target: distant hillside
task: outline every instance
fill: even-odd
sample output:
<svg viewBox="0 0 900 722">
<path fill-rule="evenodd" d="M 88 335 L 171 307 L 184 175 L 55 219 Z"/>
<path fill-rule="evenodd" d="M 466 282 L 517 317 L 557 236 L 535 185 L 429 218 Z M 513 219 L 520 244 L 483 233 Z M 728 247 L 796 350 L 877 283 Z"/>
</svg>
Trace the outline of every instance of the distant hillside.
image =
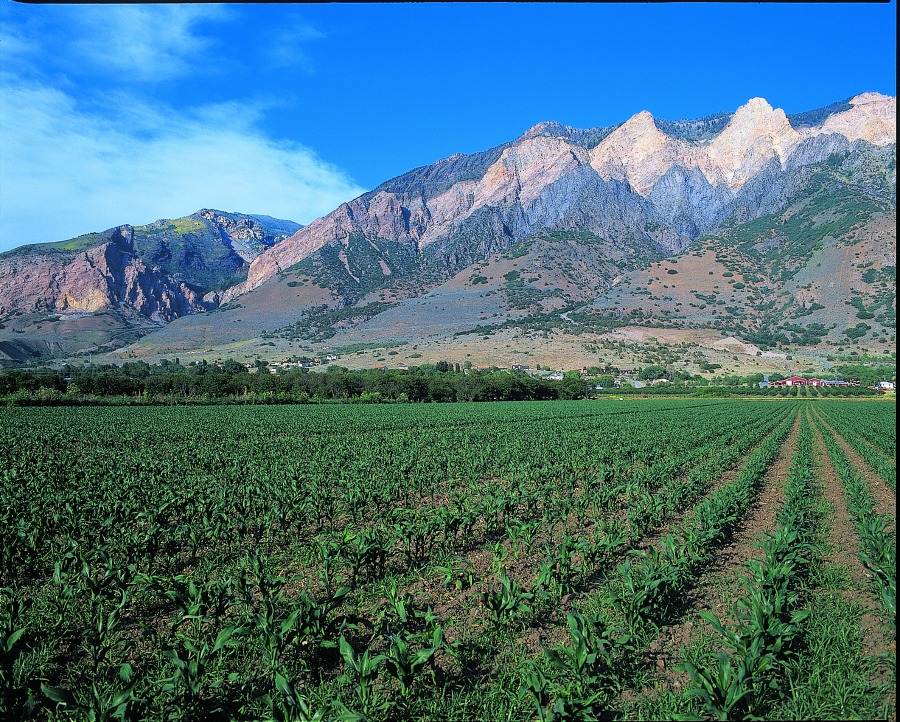
<svg viewBox="0 0 900 722">
<path fill-rule="evenodd" d="M 111 344 L 118 346 L 180 316 L 217 307 L 219 292 L 244 279 L 251 260 L 302 227 L 292 222 L 204 209 L 190 216 L 173 220 L 160 220 L 145 226 L 124 225 L 101 233 L 91 233 L 61 242 L 26 245 L 0 255 L 0 320 L 14 359 L 30 354 L 64 353 Z"/>
<path fill-rule="evenodd" d="M 819 109 L 789 116 L 757 97 L 735 110 L 692 120 L 660 121 L 644 110 L 617 126 L 581 130 L 550 122 L 540 123 L 510 142 L 479 153 L 454 155 L 387 181 L 302 228 L 268 218 L 202 211 L 187 218 L 86 236 L 59 244 L 28 247 L 0 256 L 0 339 L 44 349 L 72 330 L 53 325 L 78 319 L 79 348 L 121 348 L 122 358 L 174 352 L 254 355 L 378 344 L 450 344 L 469 353 L 517 332 L 521 347 L 629 327 L 695 330 L 737 338 L 759 349 L 796 345 L 852 344 L 883 348 L 895 340 L 896 99 L 875 93 L 864 93 Z M 41 281 L 27 275 L 37 261 Z M 25 278 L 26 293 L 10 291 Z M 15 264 L 23 253 L 32 265 Z"/>
</svg>

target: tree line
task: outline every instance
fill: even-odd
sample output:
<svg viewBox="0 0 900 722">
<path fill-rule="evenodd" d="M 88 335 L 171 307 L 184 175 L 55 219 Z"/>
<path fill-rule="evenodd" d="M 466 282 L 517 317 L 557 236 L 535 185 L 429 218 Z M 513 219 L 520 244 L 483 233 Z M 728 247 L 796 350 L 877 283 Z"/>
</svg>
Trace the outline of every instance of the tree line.
<svg viewBox="0 0 900 722">
<path fill-rule="evenodd" d="M 307 368 L 271 371 L 261 362 L 252 374 L 244 365 L 232 359 L 215 365 L 201 361 L 182 366 L 176 358 L 151 365 L 145 362 L 97 365 L 5 369 L 0 375 L 0 400 L 12 404 L 157 403 L 286 403 L 347 402 L 357 403 L 558 400 L 574 400 L 592 397 L 645 395 L 721 395 L 784 396 L 799 393 L 793 389 L 758 389 L 762 376 L 709 378 L 682 373 L 661 374 L 658 368 L 639 369 L 636 377 L 658 382 L 638 389 L 627 383 L 615 386 L 612 374 L 591 374 L 585 379 L 576 371 L 566 372 L 562 381 L 533 376 L 521 370 L 485 369 L 476 370 L 445 361 L 402 369 L 375 369 L 351 370 L 334 364 L 318 372 Z M 818 391 L 816 395 L 868 395 L 876 393 L 865 388 Z"/>
</svg>

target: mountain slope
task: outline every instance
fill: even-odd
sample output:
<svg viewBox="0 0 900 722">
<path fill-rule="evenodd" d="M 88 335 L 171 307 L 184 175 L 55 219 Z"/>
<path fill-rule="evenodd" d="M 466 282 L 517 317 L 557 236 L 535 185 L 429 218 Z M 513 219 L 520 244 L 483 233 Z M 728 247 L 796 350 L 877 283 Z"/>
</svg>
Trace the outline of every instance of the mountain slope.
<svg viewBox="0 0 900 722">
<path fill-rule="evenodd" d="M 67 241 L 23 246 L 0 255 L 0 321 L 15 337 L 18 347 L 69 352 L 114 341 L 116 345 L 184 315 L 216 308 L 219 292 L 243 278 L 251 260 L 299 228 L 299 224 L 204 209 L 190 216 L 136 227 L 125 225 L 100 233 L 90 233 Z M 82 319 L 86 314 L 95 317 L 87 322 Z M 39 342 L 29 346 L 31 337 Z"/>
<path fill-rule="evenodd" d="M 384 261 L 384 244 L 391 244 L 396 253 L 419 261 L 415 273 L 426 270 L 445 278 L 479 259 L 505 249 L 535 232 L 581 229 L 612 240 L 653 247 L 662 255 L 680 251 L 694 238 L 733 217 L 747 219 L 770 212 L 785 202 L 790 189 L 773 182 L 787 170 L 820 162 L 860 141 L 879 147 L 894 143 L 896 99 L 866 92 L 825 113 L 796 123 L 761 99 L 753 99 L 731 116 L 706 122 L 657 123 L 647 111 L 639 113 L 620 126 L 578 132 L 553 123 L 540 123 L 514 142 L 473 156 L 453 156 L 389 182 L 327 214 L 253 261 L 246 282 L 229 290 L 224 297 L 233 299 L 329 245 L 349 245 L 355 237 L 383 246 L 379 254 Z"/>
<path fill-rule="evenodd" d="M 762 344 L 845 342 L 886 343 L 893 338 L 894 288 L 892 279 L 896 193 L 896 100 L 876 93 L 865 93 L 814 111 L 789 116 L 757 97 L 735 111 L 694 120 L 660 121 L 644 110 L 618 126 L 580 130 L 547 121 L 512 141 L 480 153 L 452 156 L 389 180 L 276 243 L 272 219 L 203 211 L 191 217 L 133 229 L 129 247 L 127 228 L 71 240 L 50 251 L 33 246 L 27 254 L 49 254 L 40 292 L 23 294 L 44 326 L 33 340 L 57 342 L 45 314 L 79 310 L 131 334 L 108 340 L 111 348 L 144 337 L 122 352 L 129 356 L 168 353 L 281 353 L 374 343 L 469 338 L 473 343 L 510 330 L 549 335 L 599 333 L 628 324 L 735 334 Z M 25 309 L 21 300 L 14 308 L 2 290 L 4 268 L 13 268 L 17 251 L 0 256 L 0 307 L 6 302 L 3 324 Z M 727 288 L 707 289 L 704 277 L 729 272 Z M 103 286 L 100 279 L 141 278 L 145 284 L 117 281 Z M 693 286 L 682 290 L 680 273 L 696 276 Z M 848 274 L 845 266 L 869 262 L 857 252 L 876 260 Z M 74 292 L 70 276 L 84 283 Z"/>
</svg>

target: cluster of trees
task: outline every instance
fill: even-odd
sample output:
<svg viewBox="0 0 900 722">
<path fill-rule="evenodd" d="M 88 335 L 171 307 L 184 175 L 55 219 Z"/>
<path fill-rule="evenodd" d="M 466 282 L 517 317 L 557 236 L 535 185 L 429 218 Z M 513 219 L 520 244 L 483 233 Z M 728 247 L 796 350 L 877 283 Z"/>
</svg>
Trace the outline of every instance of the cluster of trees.
<svg viewBox="0 0 900 722">
<path fill-rule="evenodd" d="M 321 373 L 298 368 L 273 374 L 262 368 L 252 374 L 240 363 L 228 360 L 219 367 L 202 363 L 187 366 L 165 361 L 155 367 L 142 362 L 113 365 L 26 370 L 14 369 L 0 374 L 0 396 L 11 397 L 18 393 L 23 401 L 42 390 L 46 401 L 64 401 L 84 397 L 137 397 L 145 400 L 176 401 L 182 399 L 226 399 L 253 402 L 263 401 L 296 402 L 327 400 L 376 402 L 385 400 L 419 402 L 576 399 L 585 398 L 594 387 L 575 374 L 560 381 L 539 379 L 520 372 L 463 370 L 459 365 L 445 362 L 402 370 L 352 370 L 333 365 Z"/>
<path fill-rule="evenodd" d="M 66 404 L 103 402 L 136 403 L 236 402 L 241 403 L 375 402 L 426 402 L 578 399 L 593 396 L 626 395 L 785 395 L 789 391 L 757 388 L 764 375 L 704 377 L 658 365 L 636 369 L 635 376 L 642 381 L 665 381 L 637 389 L 626 383 L 615 387 L 614 367 L 590 367 L 587 380 L 575 371 L 566 372 L 560 381 L 532 377 L 523 371 L 479 370 L 446 361 L 413 367 L 407 370 L 351 370 L 335 365 L 314 373 L 305 368 L 270 373 L 264 362 L 258 362 L 253 374 L 241 363 L 230 359 L 214 366 L 203 361 L 184 366 L 177 359 L 153 365 L 141 361 L 116 365 L 64 366 L 60 368 L 8 369 L 0 374 L 0 398 L 10 403 Z M 859 378 L 863 389 L 830 390 L 829 395 L 855 395 L 874 393 L 865 388 L 876 380 L 894 377 L 889 367 L 873 369 L 862 365 L 835 368 L 845 378 Z M 770 382 L 785 376 L 773 373 Z"/>
</svg>

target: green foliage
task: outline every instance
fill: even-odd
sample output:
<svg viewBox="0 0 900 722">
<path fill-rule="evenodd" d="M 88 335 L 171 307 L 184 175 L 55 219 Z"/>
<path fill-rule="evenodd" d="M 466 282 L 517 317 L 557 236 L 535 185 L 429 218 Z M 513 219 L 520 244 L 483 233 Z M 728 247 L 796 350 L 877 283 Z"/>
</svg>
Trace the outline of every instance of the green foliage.
<svg viewBox="0 0 900 722">
<path fill-rule="evenodd" d="M 876 402 L 813 400 L 722 401 L 691 398 L 508 404 L 337 405 L 204 408 L 6 408 L 0 424 L 0 574 L 10 587 L 0 590 L 0 683 L 3 718 L 300 720 L 351 719 L 594 719 L 609 715 L 634 716 L 632 691 L 654 685 L 646 659 L 659 627 L 680 618 L 697 577 L 756 503 L 759 489 L 802 406 L 868 437 L 894 428 L 893 405 Z M 803 695 L 784 684 L 796 666 L 805 664 L 803 608 L 811 556 L 802 531 L 818 522 L 807 502 L 811 478 L 792 468 L 776 533 L 766 540 L 762 560 L 747 567 L 747 595 L 737 606 L 736 627 L 723 622 L 716 638 L 731 653 L 728 670 L 714 653 L 691 657 L 699 692 L 671 708 L 732 715 L 766 713 Z M 881 599 L 888 599 L 892 577 L 891 530 L 876 519 L 860 532 L 861 552 Z M 153 376 L 153 368 L 133 367 L 133 376 Z M 554 643 L 535 648 L 537 631 Z M 808 450 L 808 434 L 802 432 L 798 451 Z M 428 379 L 455 373 L 434 368 Z"/>
</svg>

